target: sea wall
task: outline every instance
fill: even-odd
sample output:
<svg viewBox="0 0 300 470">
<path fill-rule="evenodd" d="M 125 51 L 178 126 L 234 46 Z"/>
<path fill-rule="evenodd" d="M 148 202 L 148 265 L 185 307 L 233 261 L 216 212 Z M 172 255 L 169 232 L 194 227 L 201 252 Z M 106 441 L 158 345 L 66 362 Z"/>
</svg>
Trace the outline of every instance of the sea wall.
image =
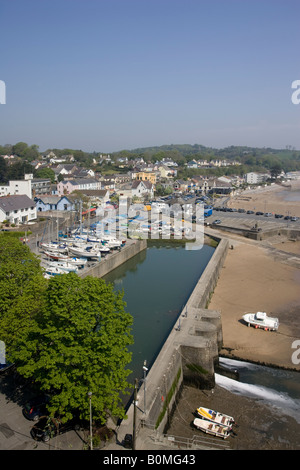
<svg viewBox="0 0 300 470">
<path fill-rule="evenodd" d="M 261 241 L 275 236 L 280 236 L 285 237 L 289 239 L 298 240 L 300 239 L 300 230 L 296 228 L 283 226 L 278 225 L 278 227 L 269 229 L 264 229 L 259 231 L 257 230 L 252 230 L 229 226 L 223 225 L 218 225 L 216 228 L 217 230 L 240 235 L 253 240 L 257 240 Z M 210 227 L 213 231 L 214 227 L 215 226 L 211 225 Z"/>
<path fill-rule="evenodd" d="M 219 239 L 218 246 L 193 291 L 149 372 L 138 391 L 138 403 L 133 402 L 128 411 L 128 419 L 122 421 L 118 430 L 118 441 L 122 440 L 126 434 L 132 434 L 132 428 L 133 418 L 138 424 L 134 427 L 138 429 L 141 424 L 155 429 L 158 433 L 164 431 L 168 426 L 172 411 L 176 404 L 176 397 L 184 383 L 191 384 L 202 389 L 210 389 L 214 387 L 214 367 L 218 360 L 218 354 L 223 342 L 221 315 L 219 311 L 209 310 L 205 308 L 215 287 L 228 250 L 228 239 Z"/>
</svg>

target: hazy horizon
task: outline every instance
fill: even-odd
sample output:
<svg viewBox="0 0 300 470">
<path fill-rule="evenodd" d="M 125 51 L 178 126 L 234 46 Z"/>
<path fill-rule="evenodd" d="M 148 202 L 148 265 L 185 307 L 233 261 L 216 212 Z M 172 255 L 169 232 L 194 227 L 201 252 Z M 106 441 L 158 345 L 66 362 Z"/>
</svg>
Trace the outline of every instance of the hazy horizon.
<svg viewBox="0 0 300 470">
<path fill-rule="evenodd" d="M 59 148 L 81 149 L 87 152 L 111 153 L 122 150 L 166 145 L 170 142 L 198 143 L 206 147 L 223 148 L 231 146 L 283 149 L 288 145 L 300 150 L 300 105 L 292 102 L 292 83 L 300 78 L 299 56 L 296 48 L 300 41 L 300 0 L 42 0 L 0 0 L 1 31 L 2 32 L 0 78 L 6 84 L 6 104 L 0 104 L 0 141 L 3 145 L 20 141 L 38 145 L 40 149 Z"/>
</svg>

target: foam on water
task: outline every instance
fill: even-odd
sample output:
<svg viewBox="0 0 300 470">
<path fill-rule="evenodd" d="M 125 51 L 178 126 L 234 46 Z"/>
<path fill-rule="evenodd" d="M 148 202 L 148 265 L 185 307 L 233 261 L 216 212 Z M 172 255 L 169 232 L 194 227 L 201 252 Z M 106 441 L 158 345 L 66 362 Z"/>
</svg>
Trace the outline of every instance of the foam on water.
<svg viewBox="0 0 300 470">
<path fill-rule="evenodd" d="M 266 405 L 274 407 L 283 414 L 293 417 L 300 424 L 300 399 L 289 396 L 288 392 L 283 392 L 266 387 L 266 386 L 243 382 L 235 380 L 219 374 L 215 374 L 216 384 L 228 390 L 233 393 L 256 399 L 261 401 Z M 226 359 L 226 361 L 222 360 L 223 364 L 230 368 L 234 368 L 238 370 L 240 367 L 257 370 L 261 367 L 254 364 L 231 360 Z"/>
</svg>

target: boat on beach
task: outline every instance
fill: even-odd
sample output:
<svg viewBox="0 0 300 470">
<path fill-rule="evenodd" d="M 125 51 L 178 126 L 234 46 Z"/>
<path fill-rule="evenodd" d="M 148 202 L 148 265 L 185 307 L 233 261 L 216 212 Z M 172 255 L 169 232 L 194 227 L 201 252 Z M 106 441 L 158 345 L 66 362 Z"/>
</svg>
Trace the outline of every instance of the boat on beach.
<svg viewBox="0 0 300 470">
<path fill-rule="evenodd" d="M 252 326 L 256 328 L 260 328 L 265 330 L 268 331 L 274 331 L 278 330 L 279 325 L 279 321 L 278 318 L 272 317 L 268 317 L 266 313 L 267 312 L 260 312 L 260 311 L 256 313 L 251 313 L 245 314 L 243 315 L 243 319 L 247 324 L 248 326 Z"/>
<path fill-rule="evenodd" d="M 225 427 L 200 418 L 195 418 L 193 422 L 194 426 L 201 431 L 214 436 L 220 437 L 224 439 L 228 438 L 230 436 L 231 428 L 232 427 Z"/>
<path fill-rule="evenodd" d="M 197 408 L 197 414 L 199 415 L 200 419 L 203 419 L 221 426 L 231 428 L 232 426 L 235 422 L 234 418 L 228 415 L 209 409 L 209 408 L 208 408 L 201 407 Z"/>
</svg>

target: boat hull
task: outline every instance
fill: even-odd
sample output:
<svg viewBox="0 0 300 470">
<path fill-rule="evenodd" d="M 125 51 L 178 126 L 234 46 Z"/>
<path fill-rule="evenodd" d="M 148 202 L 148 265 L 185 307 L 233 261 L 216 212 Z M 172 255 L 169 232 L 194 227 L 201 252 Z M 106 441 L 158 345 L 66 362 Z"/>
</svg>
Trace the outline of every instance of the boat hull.
<svg viewBox="0 0 300 470">
<path fill-rule="evenodd" d="M 225 439 L 229 437 L 230 435 L 231 428 L 223 427 L 206 420 L 199 418 L 195 418 L 193 422 L 194 426 L 201 431 L 211 435 Z"/>
<path fill-rule="evenodd" d="M 252 326 L 259 329 L 263 329 L 266 331 L 277 331 L 279 327 L 279 322 L 278 318 L 269 317 L 263 312 L 258 312 L 256 313 L 251 313 L 243 315 L 243 319 L 248 326 Z"/>
<path fill-rule="evenodd" d="M 200 408 L 197 408 L 197 413 L 200 419 L 204 419 L 205 420 L 226 428 L 231 428 L 235 421 L 233 417 L 224 414 L 207 408 L 202 407 L 198 407 Z"/>
</svg>

